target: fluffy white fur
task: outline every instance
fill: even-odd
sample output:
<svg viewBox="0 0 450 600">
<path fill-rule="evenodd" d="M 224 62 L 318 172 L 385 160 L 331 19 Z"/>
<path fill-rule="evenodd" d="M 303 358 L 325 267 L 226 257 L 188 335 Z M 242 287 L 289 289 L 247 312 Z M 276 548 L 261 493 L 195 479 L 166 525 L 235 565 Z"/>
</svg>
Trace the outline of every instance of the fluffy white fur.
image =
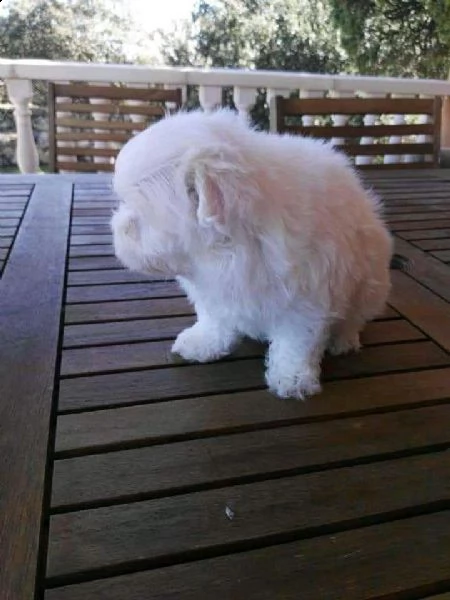
<svg viewBox="0 0 450 600">
<path fill-rule="evenodd" d="M 344 156 L 324 143 L 310 139 L 257 132 L 233 112 L 222 110 L 209 114 L 201 112 L 181 113 L 163 120 L 136 136 L 122 149 L 117 160 L 114 181 L 115 190 L 122 201 L 112 221 L 116 254 L 123 264 L 134 270 L 176 276 L 196 308 L 198 323 L 179 334 L 172 351 L 191 361 L 213 361 L 228 354 L 243 335 L 269 341 L 266 376 L 268 387 L 279 396 L 301 398 L 320 391 L 320 361 L 326 348 L 335 355 L 360 348 L 359 333 L 366 322 L 382 312 L 390 288 L 389 267 L 392 241 L 381 218 L 377 199 L 363 187 Z"/>
</svg>

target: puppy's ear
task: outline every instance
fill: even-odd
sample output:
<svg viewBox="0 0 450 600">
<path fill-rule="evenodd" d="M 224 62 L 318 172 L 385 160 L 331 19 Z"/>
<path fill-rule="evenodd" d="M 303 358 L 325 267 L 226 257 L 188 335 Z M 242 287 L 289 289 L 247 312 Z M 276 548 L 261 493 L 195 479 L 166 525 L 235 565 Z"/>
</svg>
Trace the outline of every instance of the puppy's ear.
<svg viewBox="0 0 450 600">
<path fill-rule="evenodd" d="M 214 173 L 210 173 L 207 169 L 199 168 L 195 174 L 195 187 L 198 199 L 197 212 L 197 218 L 200 225 L 205 226 L 212 225 L 221 230 L 225 224 L 225 204 L 224 191 Z"/>
<path fill-rule="evenodd" d="M 236 194 L 240 172 L 239 163 L 232 159 L 228 149 L 216 148 L 196 153 L 190 156 L 186 172 L 186 183 L 189 195 L 196 199 L 196 214 L 199 224 L 203 227 L 212 227 L 222 233 L 226 233 L 231 210 Z"/>
</svg>

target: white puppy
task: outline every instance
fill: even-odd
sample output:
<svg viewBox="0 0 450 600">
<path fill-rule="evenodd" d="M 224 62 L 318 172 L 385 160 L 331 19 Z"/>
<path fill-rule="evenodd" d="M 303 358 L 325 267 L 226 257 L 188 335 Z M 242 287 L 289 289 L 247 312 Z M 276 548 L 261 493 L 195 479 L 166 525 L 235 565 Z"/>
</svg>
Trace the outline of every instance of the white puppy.
<svg viewBox="0 0 450 600">
<path fill-rule="evenodd" d="M 178 336 L 172 351 L 191 361 L 209 362 L 229 354 L 242 335 L 269 341 L 266 378 L 269 388 L 279 396 L 301 398 L 320 391 L 320 361 L 326 348 L 335 355 L 360 348 L 359 333 L 366 322 L 382 312 L 390 288 L 389 267 L 393 242 L 381 218 L 377 199 L 363 188 L 346 158 L 324 143 L 310 139 L 257 132 L 233 112 L 222 110 L 209 114 L 201 112 L 181 113 L 158 122 L 128 142 L 118 156 L 114 180 L 115 191 L 123 201 L 112 219 L 116 256 L 130 269 L 176 277 L 195 306 L 198 322 Z"/>
</svg>

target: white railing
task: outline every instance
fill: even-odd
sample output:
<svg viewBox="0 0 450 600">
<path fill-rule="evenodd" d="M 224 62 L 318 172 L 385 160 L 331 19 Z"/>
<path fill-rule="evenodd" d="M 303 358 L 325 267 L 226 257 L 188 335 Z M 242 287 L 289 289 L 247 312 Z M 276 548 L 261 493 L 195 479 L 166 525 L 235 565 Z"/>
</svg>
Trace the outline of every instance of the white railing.
<svg viewBox="0 0 450 600">
<path fill-rule="evenodd" d="M 268 92 L 268 99 L 276 95 L 288 95 L 294 90 L 306 97 L 319 97 L 328 95 L 349 97 L 362 94 L 369 96 L 440 96 L 445 98 L 450 95 L 450 81 L 340 75 L 329 75 L 273 71 L 260 71 L 245 69 L 209 69 L 112 64 L 95 64 L 30 60 L 16 60 L 0 59 L 0 80 L 5 80 L 10 101 L 13 105 L 17 132 L 17 160 L 21 172 L 37 172 L 39 168 L 38 157 L 32 129 L 30 106 L 32 95 L 32 81 L 84 81 L 92 83 L 120 82 L 124 84 L 164 85 L 168 87 L 181 87 L 185 91 L 188 86 L 199 86 L 199 99 L 203 110 L 210 110 L 221 104 L 223 87 L 233 87 L 233 98 L 238 111 L 243 115 L 247 115 L 255 101 L 258 89 L 265 88 Z M 334 125 L 342 124 L 346 118 L 341 115 L 332 115 Z M 358 164 L 367 164 L 372 157 L 357 157 Z M 403 156 L 405 162 L 415 160 L 410 156 Z M 367 124 L 372 121 L 371 115 L 366 115 Z M 401 122 L 401 116 L 394 117 L 395 122 Z M 447 121 L 444 112 L 444 128 L 447 128 Z M 371 143 L 363 138 L 362 142 Z"/>
</svg>

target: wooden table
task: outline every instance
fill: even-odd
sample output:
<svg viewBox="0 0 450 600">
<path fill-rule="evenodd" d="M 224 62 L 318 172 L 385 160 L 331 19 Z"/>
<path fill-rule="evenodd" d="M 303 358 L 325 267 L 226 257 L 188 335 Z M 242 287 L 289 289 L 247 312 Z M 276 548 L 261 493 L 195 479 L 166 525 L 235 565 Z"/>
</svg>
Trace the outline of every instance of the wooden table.
<svg viewBox="0 0 450 600">
<path fill-rule="evenodd" d="M 229 359 L 210 365 L 185 365 L 171 357 L 169 350 L 174 336 L 193 320 L 191 308 L 174 283 L 155 280 L 121 270 L 114 257 L 108 222 L 114 200 L 107 176 L 0 176 L 0 444 L 0 600 L 211 600 L 338 600 L 450 598 L 450 179 L 449 170 L 374 172 L 368 177 L 386 201 L 387 219 L 397 238 L 397 250 L 412 261 L 408 273 L 393 271 L 393 293 L 384 316 L 367 327 L 360 355 L 324 360 L 324 393 L 304 403 L 277 400 L 263 389 L 262 346 L 247 342 Z"/>
</svg>

